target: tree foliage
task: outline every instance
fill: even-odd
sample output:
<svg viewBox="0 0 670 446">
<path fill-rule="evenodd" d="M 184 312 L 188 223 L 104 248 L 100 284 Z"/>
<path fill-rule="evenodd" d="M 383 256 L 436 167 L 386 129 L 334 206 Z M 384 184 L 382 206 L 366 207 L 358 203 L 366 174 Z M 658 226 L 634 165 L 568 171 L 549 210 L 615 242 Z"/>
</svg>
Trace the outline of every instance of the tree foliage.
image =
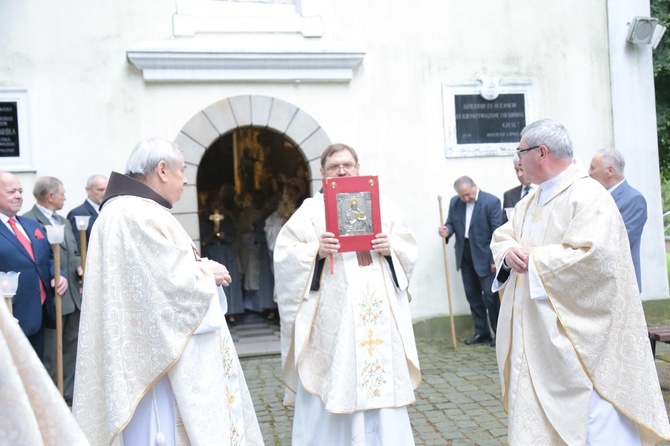
<svg viewBox="0 0 670 446">
<path fill-rule="evenodd" d="M 658 140 L 659 158 L 661 177 L 665 180 L 670 180 L 670 30 L 661 40 L 659 44 L 653 53 L 654 76 L 656 105 Z M 670 0 L 651 0 L 651 11 L 652 17 L 658 18 L 661 25 L 668 27 L 670 24 Z"/>
</svg>

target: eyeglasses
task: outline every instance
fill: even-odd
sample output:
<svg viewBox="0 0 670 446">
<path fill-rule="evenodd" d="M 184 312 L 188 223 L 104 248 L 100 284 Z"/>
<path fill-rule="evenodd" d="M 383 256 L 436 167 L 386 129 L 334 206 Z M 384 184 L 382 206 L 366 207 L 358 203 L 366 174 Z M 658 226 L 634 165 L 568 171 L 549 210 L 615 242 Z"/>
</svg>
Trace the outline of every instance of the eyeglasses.
<svg viewBox="0 0 670 446">
<path fill-rule="evenodd" d="M 539 145 L 524 149 L 517 148 L 516 151 L 519 156 L 520 156 L 524 153 L 538 148 L 542 146 L 542 144 Z"/>
<path fill-rule="evenodd" d="M 331 173 L 335 173 L 341 171 L 339 170 L 344 170 L 346 173 L 356 167 L 356 164 L 350 163 L 344 163 L 346 164 L 337 165 L 333 165 L 326 167 L 326 170 Z"/>
</svg>

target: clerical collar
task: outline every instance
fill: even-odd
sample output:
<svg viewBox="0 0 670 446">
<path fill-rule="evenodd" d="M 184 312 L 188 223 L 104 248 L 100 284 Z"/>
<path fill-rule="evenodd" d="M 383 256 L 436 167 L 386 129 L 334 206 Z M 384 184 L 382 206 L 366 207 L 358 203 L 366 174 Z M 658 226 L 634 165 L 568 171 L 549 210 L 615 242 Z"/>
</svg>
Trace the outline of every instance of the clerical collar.
<svg viewBox="0 0 670 446">
<path fill-rule="evenodd" d="M 117 172 L 112 172 L 110 176 L 107 188 L 100 207 L 100 211 L 109 199 L 126 195 L 135 196 L 152 200 L 164 207 L 171 209 L 172 205 L 163 197 L 145 184 L 126 175 L 121 174 Z"/>
<path fill-rule="evenodd" d="M 573 163 L 563 171 L 552 178 L 543 182 L 538 185 L 540 190 L 540 195 L 538 200 L 538 204 L 543 205 L 546 201 L 546 199 L 552 195 L 553 190 L 558 184 L 561 178 L 567 174 L 567 173 L 573 165 Z"/>
<path fill-rule="evenodd" d="M 621 180 L 621 181 L 610 188 L 609 187 L 608 191 L 610 194 L 617 188 L 625 181 L 625 178 Z"/>
</svg>

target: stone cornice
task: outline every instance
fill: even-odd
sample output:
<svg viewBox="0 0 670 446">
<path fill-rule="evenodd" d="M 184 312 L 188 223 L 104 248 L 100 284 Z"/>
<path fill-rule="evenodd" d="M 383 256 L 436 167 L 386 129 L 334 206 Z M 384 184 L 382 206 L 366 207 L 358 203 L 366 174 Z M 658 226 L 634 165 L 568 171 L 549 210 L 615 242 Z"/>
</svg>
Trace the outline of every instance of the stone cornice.
<svg viewBox="0 0 670 446">
<path fill-rule="evenodd" d="M 255 82 L 349 82 L 353 77 L 353 71 L 363 60 L 365 52 L 334 47 L 316 48 L 278 48 L 267 49 L 257 48 L 240 50 L 214 47 L 210 44 L 199 44 L 187 41 L 171 40 L 159 42 L 146 42 L 126 51 L 128 60 L 142 72 L 145 80 L 159 82 L 182 81 L 232 81 Z"/>
</svg>

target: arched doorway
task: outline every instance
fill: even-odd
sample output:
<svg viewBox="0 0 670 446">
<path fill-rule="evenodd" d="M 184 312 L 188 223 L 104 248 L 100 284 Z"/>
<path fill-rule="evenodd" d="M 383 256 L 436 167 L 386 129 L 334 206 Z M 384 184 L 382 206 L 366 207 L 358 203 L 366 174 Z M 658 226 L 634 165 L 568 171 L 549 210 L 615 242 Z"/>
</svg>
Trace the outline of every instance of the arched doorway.
<svg viewBox="0 0 670 446">
<path fill-rule="evenodd" d="M 196 114 L 184 125 L 175 141 L 184 151 L 189 183 L 185 188 L 182 198 L 172 210 L 197 244 L 205 239 L 206 232 L 201 233 L 201 222 L 208 222 L 213 210 L 208 199 L 212 196 L 234 203 L 236 208 L 248 194 L 260 196 L 263 203 L 271 208 L 274 204 L 264 198 L 270 192 L 283 191 L 284 180 L 278 178 L 283 174 L 288 181 L 302 175 L 307 185 L 301 197 L 308 196 L 320 187 L 321 177 L 319 170 L 321 153 L 330 144 L 330 140 L 318 123 L 308 114 L 296 106 L 279 99 L 265 96 L 248 95 L 227 98 L 210 105 Z M 241 218 L 239 209 L 226 209 L 233 214 L 233 220 Z M 296 163 L 302 166 L 302 173 L 295 167 Z M 270 146 L 263 148 L 258 154 L 258 146 Z M 270 200 L 278 200 L 275 193 Z M 292 165 L 296 170 L 291 172 Z"/>
<path fill-rule="evenodd" d="M 201 251 L 202 255 L 227 266 L 234 281 L 227 288 L 229 322 L 235 324 L 243 320 L 243 315 L 252 313 L 273 321 L 279 317 L 273 297 L 274 283 L 272 265 L 272 250 L 279 230 L 295 209 L 309 196 L 310 188 L 306 159 L 296 145 L 285 136 L 267 128 L 249 126 L 237 128 L 221 136 L 204 152 L 198 172 L 197 182 Z"/>
</svg>

